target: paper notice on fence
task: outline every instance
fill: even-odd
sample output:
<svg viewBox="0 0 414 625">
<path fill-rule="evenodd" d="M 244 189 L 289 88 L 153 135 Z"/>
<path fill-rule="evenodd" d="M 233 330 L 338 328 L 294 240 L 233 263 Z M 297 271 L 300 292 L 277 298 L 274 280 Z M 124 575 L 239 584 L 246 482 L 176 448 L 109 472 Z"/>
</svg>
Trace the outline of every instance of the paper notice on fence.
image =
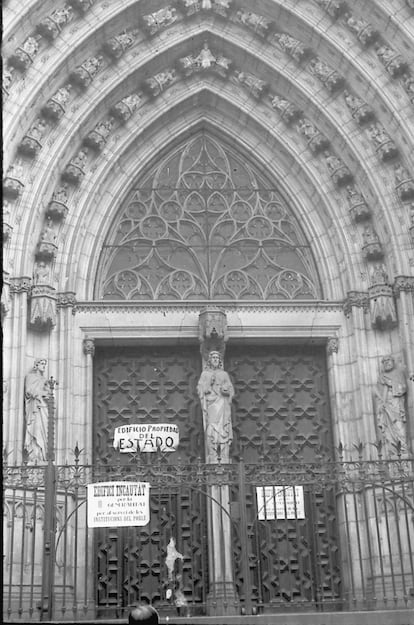
<svg viewBox="0 0 414 625">
<path fill-rule="evenodd" d="M 154 452 L 159 450 L 163 452 L 172 452 L 177 449 L 179 442 L 179 429 L 177 425 L 161 423 L 162 424 L 131 424 L 115 428 L 114 433 L 114 447 L 122 453 L 135 452 Z"/>
<path fill-rule="evenodd" d="M 146 482 L 101 482 L 87 485 L 87 511 L 88 527 L 110 527 L 143 526 L 150 521 L 149 498 L 150 483 Z"/>
<path fill-rule="evenodd" d="M 305 519 L 304 498 L 303 486 L 265 486 L 263 487 L 256 487 L 256 491 L 258 514 L 258 520 L 264 520 L 287 519 Z"/>
</svg>

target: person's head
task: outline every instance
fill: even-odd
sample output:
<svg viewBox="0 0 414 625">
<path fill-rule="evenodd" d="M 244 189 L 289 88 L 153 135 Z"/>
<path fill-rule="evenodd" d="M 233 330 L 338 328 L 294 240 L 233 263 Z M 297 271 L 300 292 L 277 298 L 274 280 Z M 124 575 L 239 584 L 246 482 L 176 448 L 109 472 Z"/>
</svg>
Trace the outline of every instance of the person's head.
<svg viewBox="0 0 414 625">
<path fill-rule="evenodd" d="M 394 368 L 395 362 L 393 356 L 389 355 L 384 357 L 383 356 L 382 362 L 383 370 L 386 371 L 390 371 Z"/>
<path fill-rule="evenodd" d="M 212 351 L 209 353 L 208 360 L 208 367 L 211 368 L 217 369 L 222 367 L 222 360 L 220 352 L 216 351 Z"/>
<path fill-rule="evenodd" d="M 158 613 L 152 605 L 141 604 L 136 607 L 132 608 L 130 614 L 129 612 L 128 621 L 129 625 L 143 624 L 148 625 L 159 625 L 159 618 Z"/>
<path fill-rule="evenodd" d="M 47 364 L 47 360 L 45 359 L 39 358 L 34 361 L 34 370 L 41 371 L 39 372 L 44 372 Z"/>
</svg>

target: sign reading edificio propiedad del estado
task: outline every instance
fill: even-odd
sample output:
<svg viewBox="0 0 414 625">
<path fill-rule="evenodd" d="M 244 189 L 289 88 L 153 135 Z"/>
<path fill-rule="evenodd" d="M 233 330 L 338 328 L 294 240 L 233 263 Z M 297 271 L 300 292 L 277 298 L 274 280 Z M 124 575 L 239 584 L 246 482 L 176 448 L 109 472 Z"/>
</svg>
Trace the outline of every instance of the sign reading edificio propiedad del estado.
<svg viewBox="0 0 414 625">
<path fill-rule="evenodd" d="M 101 482 L 87 485 L 87 514 L 88 528 L 105 527 L 142 526 L 147 524 L 150 519 L 149 498 L 150 484 L 147 482 Z"/>
<path fill-rule="evenodd" d="M 115 428 L 114 433 L 114 448 L 119 450 L 121 453 L 136 452 L 154 452 L 158 451 L 167 452 L 171 452 L 177 449 L 179 442 L 179 429 L 177 425 L 164 423 L 155 423 L 151 424 L 147 423 L 145 424 L 129 424 Z"/>
</svg>

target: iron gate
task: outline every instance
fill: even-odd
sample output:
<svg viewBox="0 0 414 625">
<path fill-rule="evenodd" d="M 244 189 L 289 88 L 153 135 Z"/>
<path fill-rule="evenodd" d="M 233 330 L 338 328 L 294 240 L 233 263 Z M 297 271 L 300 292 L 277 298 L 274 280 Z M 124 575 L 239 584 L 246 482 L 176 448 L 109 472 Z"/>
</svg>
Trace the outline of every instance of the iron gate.
<svg viewBox="0 0 414 625">
<path fill-rule="evenodd" d="M 212 486 L 228 486 L 231 497 L 233 571 L 236 592 L 230 597 L 235 612 L 273 612 L 279 610 L 369 609 L 413 606 L 412 590 L 414 586 L 413 536 L 413 461 L 406 459 L 326 463 L 266 462 L 255 464 L 207 465 L 201 462 L 171 465 L 161 453 L 151 463 L 138 455 L 130 458 L 128 465 L 96 468 L 81 462 L 82 455 L 77 448 L 74 463 L 61 466 L 4 466 L 5 519 L 4 618 L 34 620 L 68 620 L 125 616 L 127 609 L 138 599 L 150 600 L 165 614 L 176 615 L 178 608 L 166 592 L 173 581 L 184 597 L 179 610 L 197 614 L 208 613 L 214 603 L 210 578 L 206 565 L 208 544 L 203 514 L 188 515 L 190 522 L 181 526 L 180 510 L 185 506 L 202 511 Z M 98 479 L 146 480 L 151 482 L 153 518 L 147 527 L 105 531 L 104 535 L 86 526 L 86 485 Z M 176 549 L 184 557 L 175 561 L 172 581 L 166 561 L 168 543 L 172 535 L 176 540 Z M 123 575 L 111 570 L 110 553 L 116 553 L 116 568 L 124 557 Z M 339 542 L 330 533 L 330 523 L 339 523 Z M 95 569 L 95 548 L 100 552 L 101 568 Z M 144 550 L 150 547 L 153 551 L 150 566 Z M 266 544 L 266 560 L 257 556 Z M 304 530 L 303 515 L 307 520 L 309 530 Z M 103 587 L 112 584 L 111 594 Z"/>
</svg>

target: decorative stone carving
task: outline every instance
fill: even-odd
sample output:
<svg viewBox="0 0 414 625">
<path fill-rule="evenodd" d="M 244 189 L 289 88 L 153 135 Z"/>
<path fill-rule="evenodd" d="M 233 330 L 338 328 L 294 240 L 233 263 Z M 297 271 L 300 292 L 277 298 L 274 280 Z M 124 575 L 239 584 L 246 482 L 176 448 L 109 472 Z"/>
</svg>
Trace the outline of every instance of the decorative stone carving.
<svg viewBox="0 0 414 625">
<path fill-rule="evenodd" d="M 21 161 L 17 160 L 10 166 L 8 170 L 5 178 L 3 181 L 3 193 L 6 198 L 15 199 L 19 196 L 24 186 L 22 181 L 23 175 L 23 167 Z"/>
<path fill-rule="evenodd" d="M 307 118 L 303 118 L 299 120 L 297 126 L 297 130 L 306 138 L 308 146 L 313 153 L 317 154 L 323 151 L 329 146 L 329 141 Z"/>
<path fill-rule="evenodd" d="M 414 201 L 410 206 L 410 224 L 409 230 L 411 239 L 413 242 L 414 244 Z"/>
<path fill-rule="evenodd" d="M 77 185 L 81 182 L 85 174 L 85 169 L 87 165 L 88 155 L 87 149 L 81 149 L 76 155 L 69 163 L 66 167 L 62 174 L 62 180 Z"/>
<path fill-rule="evenodd" d="M 217 307 L 209 307 L 201 310 L 199 317 L 199 333 L 200 349 L 203 360 L 203 364 L 206 365 L 209 353 L 213 350 L 220 352 L 221 355 L 224 356 L 225 345 L 228 339 L 227 324 L 227 319 L 225 311 Z"/>
<path fill-rule="evenodd" d="M 47 331 L 56 325 L 57 312 L 56 311 L 56 296 L 55 289 L 48 285 L 36 285 L 31 288 L 30 305 L 30 316 L 29 323 L 32 329 L 42 332 L 43 331 Z"/>
<path fill-rule="evenodd" d="M 110 114 L 120 121 L 121 123 L 125 123 L 133 114 L 139 106 L 141 101 L 141 97 L 138 94 L 134 93 L 127 96 L 113 106 L 110 111 Z"/>
<path fill-rule="evenodd" d="M 326 151 L 324 154 L 329 173 L 334 183 L 338 186 L 343 186 L 349 183 L 352 179 L 352 175 L 350 171 L 339 158 L 333 155 Z"/>
<path fill-rule="evenodd" d="M 268 37 L 273 31 L 274 27 L 274 22 L 265 17 L 244 9 L 237 11 L 235 17 L 235 22 L 241 24 L 245 26 L 261 37 L 264 38 Z"/>
<path fill-rule="evenodd" d="M 414 0 L 404 0 L 406 1 L 406 5 L 413 10 L 414 10 Z"/>
<path fill-rule="evenodd" d="M 355 34 L 357 38 L 364 47 L 367 47 L 373 43 L 378 37 L 378 33 L 374 29 L 371 24 L 363 19 L 359 18 L 355 18 L 351 13 L 347 12 L 344 16 L 343 20 L 345 25 Z"/>
<path fill-rule="evenodd" d="M 58 89 L 56 93 L 50 98 L 42 108 L 42 114 L 48 119 L 55 121 L 61 118 L 64 114 L 66 110 L 65 107 L 69 99 L 72 87 L 73 86 L 69 83 Z"/>
<path fill-rule="evenodd" d="M 382 161 L 387 161 L 397 156 L 398 152 L 397 148 L 395 144 L 386 132 L 382 125 L 378 123 L 369 125 L 369 133 L 370 137 L 374 142 L 376 150 Z"/>
<path fill-rule="evenodd" d="M 397 163 L 394 167 L 395 184 L 397 193 L 402 201 L 408 200 L 414 197 L 414 182 L 413 178 L 409 175 L 407 171 L 401 163 Z"/>
<path fill-rule="evenodd" d="M 167 69 L 150 78 L 143 81 L 142 89 L 154 97 L 155 97 L 164 91 L 170 86 L 177 80 L 177 76 L 174 69 Z"/>
<path fill-rule="evenodd" d="M 33 276 L 33 285 L 51 285 L 51 273 L 52 269 L 50 264 L 48 264 L 43 260 L 41 260 L 35 264 Z"/>
<path fill-rule="evenodd" d="M 311 74 L 317 77 L 322 83 L 328 89 L 330 93 L 333 93 L 343 86 L 344 80 L 340 75 L 327 64 L 321 61 L 315 57 L 309 63 L 307 67 Z"/>
<path fill-rule="evenodd" d="M 91 355 L 93 358 L 95 354 L 95 343 L 94 339 L 87 337 L 83 340 L 83 353 L 86 355 Z"/>
<path fill-rule="evenodd" d="M 396 77 L 404 74 L 407 69 L 407 64 L 404 60 L 402 56 L 391 48 L 378 42 L 375 47 L 377 55 L 387 71 L 392 77 Z"/>
<path fill-rule="evenodd" d="M 33 63 L 34 58 L 39 50 L 39 42 L 41 38 L 39 34 L 35 36 L 29 36 L 24 42 L 21 46 L 16 49 L 14 54 L 8 59 L 8 64 L 18 70 L 23 72 L 27 70 L 29 66 Z"/>
<path fill-rule="evenodd" d="M 24 155 L 30 157 L 34 157 L 41 148 L 42 147 L 41 140 L 47 128 L 47 123 L 41 118 L 37 118 L 26 134 L 23 138 L 18 147 L 19 152 Z"/>
<path fill-rule="evenodd" d="M 211 351 L 206 365 L 201 375 L 197 388 L 202 408 L 205 441 L 206 463 L 215 463 L 220 462 L 227 463 L 231 460 L 229 452 L 233 437 L 231 413 L 231 404 L 234 394 L 234 389 L 228 373 L 224 371 L 221 354 L 217 351 Z"/>
<path fill-rule="evenodd" d="M 231 7 L 233 0 L 176 0 L 176 4 L 184 11 L 186 17 L 190 17 L 201 11 L 211 11 L 223 17 L 227 17 L 229 11 Z"/>
<path fill-rule="evenodd" d="M 69 210 L 67 205 L 68 203 L 68 185 L 65 183 L 59 187 L 54 192 L 51 200 L 48 205 L 47 210 L 47 214 L 50 218 L 55 219 L 59 221 L 65 219 Z"/>
<path fill-rule="evenodd" d="M 371 211 L 364 198 L 355 188 L 348 184 L 346 188 L 348 198 L 349 206 L 349 210 L 351 217 L 355 222 L 359 222 L 364 221 L 371 217 Z"/>
<path fill-rule="evenodd" d="M 57 236 L 54 230 L 52 220 L 48 218 L 45 226 L 42 231 L 38 245 L 36 253 L 36 258 L 44 260 L 51 260 L 55 258 L 57 253 L 57 246 L 56 244 Z"/>
<path fill-rule="evenodd" d="M 168 6 L 153 13 L 146 15 L 142 16 L 142 26 L 145 31 L 151 36 L 163 30 L 172 24 L 177 21 L 177 16 L 176 9 L 172 7 Z"/>
<path fill-rule="evenodd" d="M 368 293 L 364 291 L 349 291 L 344 303 L 344 314 L 348 317 L 351 313 L 353 307 L 362 308 L 365 314 L 369 309 L 369 300 Z"/>
<path fill-rule="evenodd" d="M 111 38 L 103 46 L 103 50 L 111 59 L 116 60 L 122 57 L 127 50 L 133 45 L 139 31 L 138 30 L 134 30 L 129 33 L 125 32 Z"/>
<path fill-rule="evenodd" d="M 297 120 L 301 115 L 301 111 L 294 105 L 287 100 L 277 95 L 270 94 L 270 97 L 272 108 L 276 110 L 280 113 L 282 119 L 288 124 L 290 124 Z"/>
<path fill-rule="evenodd" d="M 3 211 L 2 218 L 3 230 L 2 228 L 3 236 L 3 243 L 7 243 L 11 236 L 13 229 L 11 224 L 12 212 L 12 206 L 9 200 L 5 199 L 3 202 Z"/>
<path fill-rule="evenodd" d="M 383 258 L 383 250 L 378 236 L 373 228 L 370 224 L 366 224 L 364 230 L 362 234 L 363 242 L 362 250 L 364 258 L 367 260 L 377 260 Z"/>
<path fill-rule="evenodd" d="M 298 63 L 300 63 L 304 60 L 310 56 L 310 50 L 303 45 L 303 43 L 287 34 L 283 33 L 278 33 L 274 35 L 274 38 L 282 49 L 285 52 Z"/>
<path fill-rule="evenodd" d="M 397 323 L 397 318 L 392 288 L 388 281 L 388 276 L 383 264 L 377 264 L 374 268 L 371 277 L 371 285 L 368 290 L 369 296 L 371 323 L 373 327 L 379 330 L 383 330 L 393 328 Z"/>
<path fill-rule="evenodd" d="M 95 57 L 91 57 L 87 59 L 70 74 L 70 78 L 72 83 L 73 83 L 81 89 L 84 90 L 91 84 L 97 74 L 103 66 L 103 57 L 100 55 Z"/>
<path fill-rule="evenodd" d="M 414 293 L 414 276 L 396 276 L 394 280 L 393 290 L 396 297 L 399 297 L 401 292 L 410 292 Z"/>
<path fill-rule="evenodd" d="M 209 48 L 207 42 L 205 42 L 201 51 L 197 56 L 190 55 L 179 59 L 177 64 L 179 69 L 185 76 L 189 76 L 196 72 L 204 72 L 211 71 L 218 74 L 225 79 L 230 69 L 231 61 L 223 56 L 215 56 Z"/>
<path fill-rule="evenodd" d="M 339 347 L 339 341 L 337 337 L 329 337 L 327 343 L 327 352 L 330 356 L 334 353 L 338 353 Z"/>
<path fill-rule="evenodd" d="M 51 15 L 45 18 L 36 28 L 36 32 L 47 40 L 50 41 L 54 40 L 60 33 L 64 26 L 72 20 L 74 16 L 72 6 L 66 5 L 63 8 L 53 11 Z"/>
<path fill-rule="evenodd" d="M 110 118 L 101 122 L 86 136 L 84 140 L 84 144 L 88 147 L 92 148 L 94 151 L 99 152 L 105 147 L 107 139 L 109 136 L 113 126 L 114 122 L 114 118 L 110 117 Z"/>
<path fill-rule="evenodd" d="M 39 358 L 34 361 L 34 365 L 31 371 L 26 375 L 24 388 L 25 398 L 25 417 L 24 421 L 25 431 L 25 437 L 24 446 L 28 455 L 29 461 L 39 463 L 45 462 L 47 458 L 48 424 L 48 409 L 47 398 L 49 394 L 49 389 L 48 382 L 44 375 L 47 364 L 47 359 Z"/>
<path fill-rule="evenodd" d="M 385 457 L 388 458 L 396 457 L 398 449 L 400 455 L 404 456 L 408 453 L 407 434 L 406 424 L 407 418 L 405 402 L 407 390 L 406 371 L 405 367 L 401 362 L 397 363 L 395 358 L 391 355 L 387 355 L 381 359 L 380 370 L 377 387 L 375 392 L 376 404 L 376 415 L 377 425 L 382 443 Z"/>
<path fill-rule="evenodd" d="M 350 111 L 352 116 L 356 121 L 359 125 L 363 125 L 374 118 L 374 113 L 372 109 L 361 99 L 353 95 L 349 91 L 345 90 L 344 95 L 345 102 Z"/>
<path fill-rule="evenodd" d="M 76 305 L 77 305 L 76 294 L 73 292 L 70 291 L 66 292 L 61 292 L 57 294 L 57 308 L 73 308 L 73 314 L 75 313 Z"/>
<path fill-rule="evenodd" d="M 408 73 L 404 73 L 401 78 L 401 83 L 404 89 L 408 95 L 410 100 L 410 102 L 414 104 L 414 80 L 410 74 Z"/>
<path fill-rule="evenodd" d="M 9 95 L 9 91 L 13 80 L 13 68 L 7 68 L 4 64 L 2 72 L 2 90 L 3 94 L 8 95 Z"/>
<path fill-rule="evenodd" d="M 68 3 L 71 7 L 81 13 L 85 13 L 91 8 L 95 1 L 96 0 L 69 0 Z"/>
<path fill-rule="evenodd" d="M 347 8 L 346 2 L 343 0 L 315 0 L 315 2 L 325 10 L 329 15 L 335 19 L 345 12 Z"/>
<path fill-rule="evenodd" d="M 10 293 L 13 297 L 16 294 L 29 293 L 31 289 L 31 278 L 24 276 L 20 277 L 12 277 L 10 280 Z"/>
<path fill-rule="evenodd" d="M 254 98 L 259 99 L 268 93 L 269 87 L 268 83 L 260 79 L 249 73 L 236 70 L 234 73 L 234 79 L 244 87 Z"/>
</svg>

